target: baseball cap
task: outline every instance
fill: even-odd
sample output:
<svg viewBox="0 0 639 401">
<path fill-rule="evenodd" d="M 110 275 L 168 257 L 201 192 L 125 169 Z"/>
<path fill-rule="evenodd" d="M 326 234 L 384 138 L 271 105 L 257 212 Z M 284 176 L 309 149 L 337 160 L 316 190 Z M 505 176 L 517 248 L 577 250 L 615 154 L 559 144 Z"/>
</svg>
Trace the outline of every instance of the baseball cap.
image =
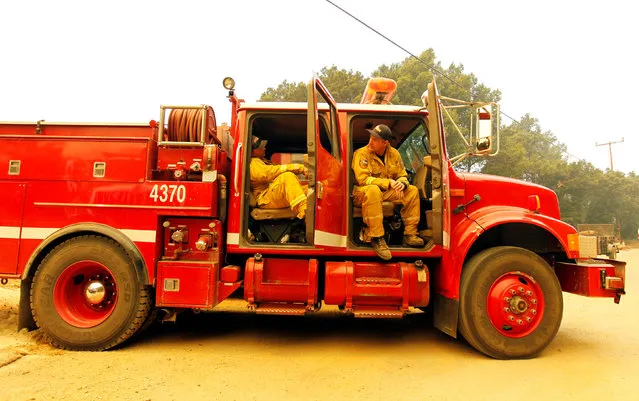
<svg viewBox="0 0 639 401">
<path fill-rule="evenodd" d="M 266 148 L 267 142 L 269 142 L 265 139 L 262 139 L 256 136 L 253 136 L 252 139 L 252 149 L 255 149 Z"/>
<path fill-rule="evenodd" d="M 381 139 L 389 141 L 394 138 L 391 129 L 387 126 L 383 124 L 378 125 L 372 129 L 367 129 L 368 132 L 372 135 Z"/>
</svg>

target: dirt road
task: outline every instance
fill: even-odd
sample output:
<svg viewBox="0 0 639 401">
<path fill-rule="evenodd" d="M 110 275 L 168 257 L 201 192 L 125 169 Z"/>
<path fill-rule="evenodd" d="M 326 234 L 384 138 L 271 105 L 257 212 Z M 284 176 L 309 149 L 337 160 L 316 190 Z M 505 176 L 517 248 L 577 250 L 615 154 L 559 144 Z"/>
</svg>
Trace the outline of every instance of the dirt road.
<svg viewBox="0 0 639 401">
<path fill-rule="evenodd" d="M 521 361 L 496 361 L 483 356 L 461 341 L 449 338 L 428 325 L 419 313 L 398 321 L 356 320 L 336 317 L 329 311 L 305 318 L 277 317 L 225 312 L 178 317 L 178 325 L 164 325 L 152 328 L 137 340 L 113 351 L 97 353 L 60 351 L 40 342 L 37 332 L 15 333 L 19 289 L 16 282 L 0 288 L 0 400 L 332 400 L 451 400 L 638 399 L 639 357 L 639 249 L 622 252 L 618 258 L 627 261 L 627 294 L 617 306 L 609 299 L 591 299 L 565 294 L 564 320 L 556 339 L 539 358 Z"/>
</svg>

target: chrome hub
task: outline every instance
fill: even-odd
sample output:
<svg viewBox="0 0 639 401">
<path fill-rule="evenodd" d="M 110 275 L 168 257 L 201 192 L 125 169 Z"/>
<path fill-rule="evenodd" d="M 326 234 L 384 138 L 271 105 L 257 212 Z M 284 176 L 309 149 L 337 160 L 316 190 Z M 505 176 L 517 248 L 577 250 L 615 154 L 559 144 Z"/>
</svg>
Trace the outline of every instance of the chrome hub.
<svg viewBox="0 0 639 401">
<path fill-rule="evenodd" d="M 93 305 L 97 305 L 101 303 L 105 299 L 106 295 L 106 289 L 103 283 L 99 281 L 90 281 L 88 285 L 86 286 L 85 291 L 85 297 L 89 303 Z"/>
</svg>

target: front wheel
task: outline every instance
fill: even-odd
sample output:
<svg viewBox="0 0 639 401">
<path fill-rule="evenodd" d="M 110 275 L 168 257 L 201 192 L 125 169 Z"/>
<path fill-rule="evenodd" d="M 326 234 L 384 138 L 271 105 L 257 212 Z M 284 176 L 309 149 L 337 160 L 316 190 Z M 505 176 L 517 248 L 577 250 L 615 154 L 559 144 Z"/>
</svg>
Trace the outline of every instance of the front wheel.
<svg viewBox="0 0 639 401">
<path fill-rule="evenodd" d="M 483 353 L 496 359 L 530 358 L 535 356 L 548 346 L 557 333 L 562 319 L 563 309 L 562 291 L 558 280 L 550 266 L 538 255 L 523 248 L 511 247 L 495 247 L 483 251 L 471 258 L 464 267 L 461 278 L 460 299 L 459 330 L 468 343 Z"/>
<path fill-rule="evenodd" d="M 139 283 L 134 265 L 122 247 L 110 239 L 96 236 L 83 236 L 70 239 L 57 246 L 46 256 L 37 269 L 31 288 L 31 308 L 35 322 L 52 344 L 64 349 L 95 351 L 112 348 L 132 336 L 146 320 L 151 308 L 151 301 L 148 289 Z"/>
</svg>

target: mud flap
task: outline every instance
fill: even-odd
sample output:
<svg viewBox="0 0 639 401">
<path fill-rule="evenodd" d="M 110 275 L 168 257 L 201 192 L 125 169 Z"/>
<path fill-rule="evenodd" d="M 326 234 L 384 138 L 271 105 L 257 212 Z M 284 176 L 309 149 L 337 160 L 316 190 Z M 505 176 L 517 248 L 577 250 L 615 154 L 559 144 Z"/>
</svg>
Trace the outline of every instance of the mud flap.
<svg viewBox="0 0 639 401">
<path fill-rule="evenodd" d="M 31 331 L 37 329 L 37 327 L 32 315 L 30 303 L 30 294 L 33 277 L 29 276 L 21 281 L 20 298 L 19 310 L 18 323 L 18 331 L 23 329 L 27 329 L 27 331 Z"/>
</svg>

